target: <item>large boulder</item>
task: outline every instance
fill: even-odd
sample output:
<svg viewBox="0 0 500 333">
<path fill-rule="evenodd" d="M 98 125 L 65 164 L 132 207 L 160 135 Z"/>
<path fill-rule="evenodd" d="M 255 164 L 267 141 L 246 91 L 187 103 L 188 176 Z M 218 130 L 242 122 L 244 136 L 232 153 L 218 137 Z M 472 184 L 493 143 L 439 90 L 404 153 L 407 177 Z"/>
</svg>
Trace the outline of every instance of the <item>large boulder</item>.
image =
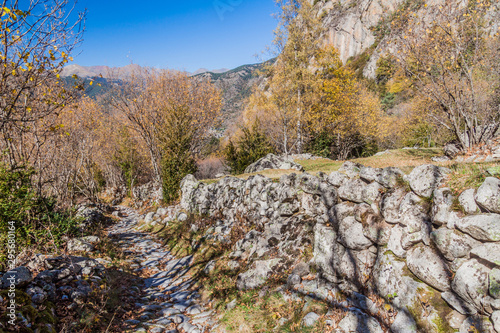
<svg viewBox="0 0 500 333">
<path fill-rule="evenodd" d="M 500 214 L 481 214 L 479 215 L 474 215 L 465 217 L 457 221 L 456 227 L 463 232 L 468 234 L 479 241 L 494 242 L 500 241 Z"/>
<path fill-rule="evenodd" d="M 476 192 L 475 199 L 478 205 L 489 212 L 496 213 L 500 213 L 500 179 L 493 177 L 488 177 Z"/>
<path fill-rule="evenodd" d="M 338 194 L 341 199 L 357 203 L 360 203 L 364 201 L 364 195 L 362 195 L 366 192 L 367 184 L 360 179 L 354 179 L 352 180 L 346 181 L 340 186 L 338 190 Z"/>
<path fill-rule="evenodd" d="M 346 247 L 350 249 L 357 250 L 363 250 L 373 245 L 373 242 L 364 235 L 363 229 L 363 225 L 351 216 L 352 217 L 347 217 L 340 221 L 339 220 L 338 241 Z"/>
<path fill-rule="evenodd" d="M 250 165 L 245 169 L 245 173 L 251 173 L 263 171 L 269 169 L 277 169 L 296 170 L 302 172 L 304 171 L 304 168 L 300 165 L 288 159 L 273 154 L 269 154 Z"/>
<path fill-rule="evenodd" d="M 88 236 L 86 237 L 74 238 L 68 241 L 67 246 L 68 251 L 73 252 L 90 252 L 94 251 L 95 247 L 95 243 L 96 244 L 100 241 L 99 237 L 95 236 Z"/>
<path fill-rule="evenodd" d="M 445 177 L 450 171 L 449 169 L 432 165 L 424 165 L 416 167 L 410 174 L 409 177 L 410 187 L 417 195 L 428 198 L 432 196 L 434 190 L 438 188 L 441 184 Z"/>
<path fill-rule="evenodd" d="M 400 219 L 400 206 L 407 193 L 403 188 L 398 188 L 384 195 L 381 204 L 381 212 L 387 223 L 399 223 Z"/>
<path fill-rule="evenodd" d="M 445 260 L 429 247 L 421 245 L 411 249 L 408 253 L 407 258 L 407 264 L 410 271 L 423 281 L 435 288 L 441 291 L 449 290 L 450 286 L 450 273 L 447 267 Z"/>
<path fill-rule="evenodd" d="M 475 258 L 464 263 L 457 271 L 452 283 L 452 288 L 455 293 L 467 302 L 473 305 L 477 310 L 481 311 L 483 307 L 481 300 L 488 295 L 489 285 L 489 277 L 490 269 L 480 263 Z"/>
<path fill-rule="evenodd" d="M 479 208 L 475 200 L 475 190 L 473 189 L 467 189 L 460 194 L 459 199 L 460 204 L 464 210 L 466 214 L 474 214 L 479 212 Z"/>
<path fill-rule="evenodd" d="M 452 230 L 444 227 L 436 230 L 431 233 L 431 238 L 436 246 L 440 252 L 447 260 L 452 261 L 458 258 L 468 257 L 468 256 L 472 248 L 482 245 L 479 241 L 477 241 L 471 237 L 457 230 Z"/>
</svg>

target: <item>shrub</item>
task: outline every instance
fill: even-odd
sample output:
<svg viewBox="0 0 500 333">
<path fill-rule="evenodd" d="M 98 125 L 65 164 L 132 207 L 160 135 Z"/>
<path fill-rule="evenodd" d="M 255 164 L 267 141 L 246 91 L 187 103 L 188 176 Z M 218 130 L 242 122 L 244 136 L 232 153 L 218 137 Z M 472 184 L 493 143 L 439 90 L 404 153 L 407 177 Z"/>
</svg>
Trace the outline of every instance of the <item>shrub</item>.
<svg viewBox="0 0 500 333">
<path fill-rule="evenodd" d="M 224 154 L 233 174 L 238 174 L 243 173 L 247 166 L 253 163 L 259 159 L 274 151 L 271 145 L 264 134 L 261 130 L 259 121 L 256 120 L 251 128 L 243 128 L 243 137 L 238 140 L 236 146 L 231 140 L 225 149 Z"/>
</svg>

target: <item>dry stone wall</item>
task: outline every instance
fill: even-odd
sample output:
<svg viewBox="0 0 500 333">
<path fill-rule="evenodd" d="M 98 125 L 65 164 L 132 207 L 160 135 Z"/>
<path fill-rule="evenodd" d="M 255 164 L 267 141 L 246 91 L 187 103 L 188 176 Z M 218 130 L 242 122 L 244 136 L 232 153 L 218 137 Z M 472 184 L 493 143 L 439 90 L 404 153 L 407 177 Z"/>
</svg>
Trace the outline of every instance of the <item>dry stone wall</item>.
<svg viewBox="0 0 500 333">
<path fill-rule="evenodd" d="M 336 306 L 348 309 L 348 314 L 341 325 L 347 333 L 354 322 L 362 322 L 368 333 L 381 331 L 380 325 L 390 326 L 392 332 L 468 332 L 472 326 L 481 332 L 500 332 L 500 179 L 491 177 L 477 190 L 466 190 L 456 199 L 444 185 L 449 169 L 430 165 L 418 166 L 408 176 L 396 168 L 375 169 L 346 161 L 338 172 L 313 176 L 306 173 L 285 175 L 277 182 L 260 175 L 252 176 L 245 180 L 229 176 L 211 185 L 200 182 L 188 175 L 182 182 L 181 208 L 191 213 L 218 216 L 221 222 L 211 233 L 223 240 L 243 219 L 252 229 L 235 246 L 230 256 L 234 259 L 229 265 L 247 265 L 248 269 L 238 277 L 237 287 L 241 289 L 256 288 L 262 285 L 271 274 L 289 267 L 296 267 L 288 278 L 288 287 L 296 291 L 322 299 Z M 381 315 L 385 306 L 394 310 L 392 319 Z M 318 273 L 316 279 L 302 279 L 314 270 Z M 385 300 L 384 306 L 373 301 L 373 294 Z M 312 249 L 311 259 L 304 262 L 306 249 Z"/>
</svg>

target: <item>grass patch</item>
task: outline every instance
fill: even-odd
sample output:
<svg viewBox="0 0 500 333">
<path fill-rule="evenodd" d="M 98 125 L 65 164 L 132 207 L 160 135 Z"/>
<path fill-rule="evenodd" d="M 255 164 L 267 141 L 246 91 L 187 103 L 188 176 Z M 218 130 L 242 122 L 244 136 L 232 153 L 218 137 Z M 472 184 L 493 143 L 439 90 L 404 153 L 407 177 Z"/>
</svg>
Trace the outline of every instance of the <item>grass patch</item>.
<svg viewBox="0 0 500 333">
<path fill-rule="evenodd" d="M 498 166 L 498 163 L 480 163 L 460 164 L 456 163 L 448 167 L 453 171 L 448 175 L 447 185 L 452 191 L 455 196 L 460 195 L 464 190 L 472 188 L 475 189 L 479 188 L 487 177 L 493 177 L 489 172 L 488 174 L 488 169 Z M 493 176 L 499 178 L 499 175 Z"/>
</svg>

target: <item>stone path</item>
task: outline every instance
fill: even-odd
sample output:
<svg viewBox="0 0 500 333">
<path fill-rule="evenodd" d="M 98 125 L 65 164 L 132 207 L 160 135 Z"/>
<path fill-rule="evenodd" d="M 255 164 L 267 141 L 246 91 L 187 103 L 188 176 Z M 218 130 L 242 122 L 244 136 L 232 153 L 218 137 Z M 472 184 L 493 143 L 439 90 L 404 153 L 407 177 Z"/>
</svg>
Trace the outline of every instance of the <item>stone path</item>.
<svg viewBox="0 0 500 333">
<path fill-rule="evenodd" d="M 136 307 L 141 316 L 136 320 L 130 320 L 126 322 L 131 331 L 137 332 L 170 333 L 178 332 L 197 333 L 213 331 L 215 323 L 212 311 L 205 308 L 199 299 L 200 295 L 195 288 L 195 283 L 190 275 L 190 267 L 193 257 L 189 256 L 179 259 L 174 257 L 162 247 L 161 243 L 151 235 L 138 230 L 139 214 L 132 209 L 124 207 L 117 207 L 121 221 L 108 229 L 109 237 L 116 240 L 127 256 L 135 273 L 149 276 L 144 282 L 142 298 L 137 300 Z"/>
</svg>

